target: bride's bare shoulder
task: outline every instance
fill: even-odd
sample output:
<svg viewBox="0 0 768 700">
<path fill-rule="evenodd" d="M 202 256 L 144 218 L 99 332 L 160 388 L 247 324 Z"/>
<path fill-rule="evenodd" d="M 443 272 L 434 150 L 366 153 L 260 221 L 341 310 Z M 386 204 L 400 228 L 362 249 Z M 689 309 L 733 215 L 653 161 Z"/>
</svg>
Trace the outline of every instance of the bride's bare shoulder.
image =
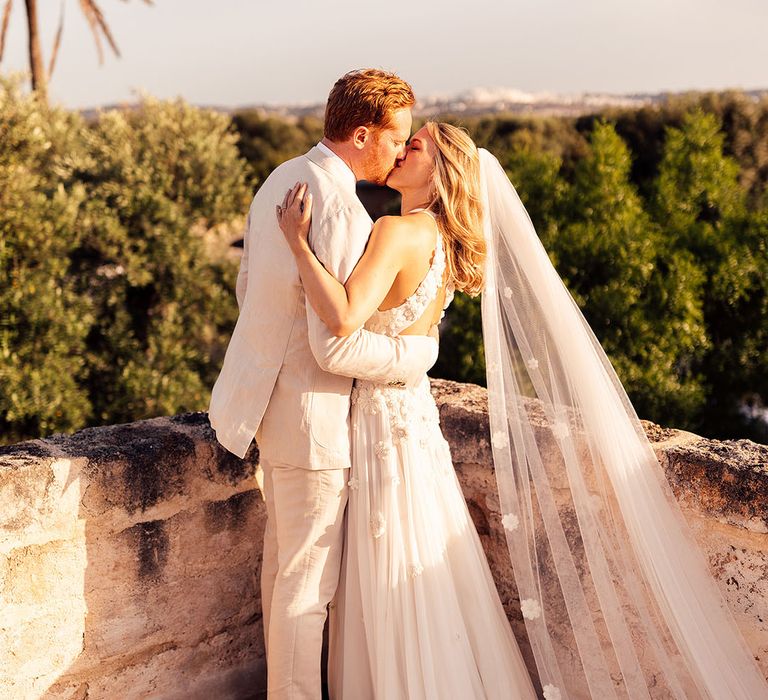
<svg viewBox="0 0 768 700">
<path fill-rule="evenodd" d="M 403 216 L 382 216 L 375 223 L 372 234 L 389 245 L 396 245 L 404 250 L 415 251 L 430 250 L 434 247 L 435 239 L 435 230 L 429 219 L 425 216 L 419 216 L 415 214 L 410 214 Z"/>
</svg>

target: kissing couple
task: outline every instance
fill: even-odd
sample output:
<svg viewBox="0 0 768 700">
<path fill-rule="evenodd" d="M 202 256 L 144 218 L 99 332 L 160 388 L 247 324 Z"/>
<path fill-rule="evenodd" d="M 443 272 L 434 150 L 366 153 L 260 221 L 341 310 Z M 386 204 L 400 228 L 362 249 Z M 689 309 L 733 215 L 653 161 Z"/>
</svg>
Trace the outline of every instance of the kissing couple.
<svg viewBox="0 0 768 700">
<path fill-rule="evenodd" d="M 356 70 L 341 77 L 332 88 L 326 106 L 323 139 L 305 154 L 281 164 L 262 184 L 250 205 L 236 290 L 240 314 L 210 399 L 209 418 L 220 444 L 242 458 L 256 436 L 267 512 L 260 585 L 270 699 L 320 699 L 323 627 L 329 619 L 328 687 L 332 700 L 443 700 L 560 698 L 698 698 L 751 700 L 768 696 L 768 688 L 687 525 L 638 418 L 608 358 L 549 259 L 514 188 L 498 160 L 455 125 L 430 121 L 412 135 L 413 90 L 401 77 L 379 70 Z M 506 591 L 516 587 L 532 661 L 526 665 L 504 609 L 458 481 L 427 376 L 438 355 L 438 326 L 455 292 L 480 296 L 496 493 L 489 495 L 508 546 L 514 581 L 500 581 Z M 402 195 L 401 213 L 372 222 L 355 193 L 360 179 L 389 186 Z"/>
</svg>

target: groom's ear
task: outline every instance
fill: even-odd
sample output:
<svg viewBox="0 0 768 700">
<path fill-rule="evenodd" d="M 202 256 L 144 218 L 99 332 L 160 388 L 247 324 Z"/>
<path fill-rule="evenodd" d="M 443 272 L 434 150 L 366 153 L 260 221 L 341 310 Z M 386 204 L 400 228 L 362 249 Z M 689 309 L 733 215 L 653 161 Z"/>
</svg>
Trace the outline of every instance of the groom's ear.
<svg viewBox="0 0 768 700">
<path fill-rule="evenodd" d="M 359 150 L 363 149 L 368 141 L 371 137 L 371 131 L 369 127 L 363 126 L 359 126 L 353 130 L 352 139 L 353 146 Z"/>
</svg>

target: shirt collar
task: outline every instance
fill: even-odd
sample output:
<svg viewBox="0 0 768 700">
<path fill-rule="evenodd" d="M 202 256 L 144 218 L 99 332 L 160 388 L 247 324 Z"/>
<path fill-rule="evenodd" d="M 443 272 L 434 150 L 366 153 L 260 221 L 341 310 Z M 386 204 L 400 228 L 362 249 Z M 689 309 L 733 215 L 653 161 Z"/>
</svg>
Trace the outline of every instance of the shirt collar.
<svg viewBox="0 0 768 700">
<path fill-rule="evenodd" d="M 318 142 L 317 146 L 325 155 L 338 161 L 336 165 L 340 163 L 343 167 L 344 171 L 343 177 L 347 178 L 348 177 L 353 189 L 356 187 L 357 179 L 353 171 L 346 162 L 326 145 L 322 142 Z"/>
</svg>

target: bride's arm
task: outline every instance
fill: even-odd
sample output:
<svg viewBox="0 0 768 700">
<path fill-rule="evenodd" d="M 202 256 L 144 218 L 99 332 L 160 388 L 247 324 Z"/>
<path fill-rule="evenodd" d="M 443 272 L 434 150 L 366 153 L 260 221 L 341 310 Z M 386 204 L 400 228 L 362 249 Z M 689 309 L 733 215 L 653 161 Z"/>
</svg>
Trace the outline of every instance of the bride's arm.
<svg viewBox="0 0 768 700">
<path fill-rule="evenodd" d="M 333 334 L 346 337 L 362 326 L 378 307 L 389 291 L 401 267 L 407 240 L 401 236 L 395 219 L 390 217 L 381 218 L 374 227 L 363 255 L 344 286 L 321 264 L 308 243 L 312 200 L 312 196 L 303 184 L 292 189 L 277 210 L 279 224 L 295 257 L 304 290 L 312 307 Z"/>
</svg>

